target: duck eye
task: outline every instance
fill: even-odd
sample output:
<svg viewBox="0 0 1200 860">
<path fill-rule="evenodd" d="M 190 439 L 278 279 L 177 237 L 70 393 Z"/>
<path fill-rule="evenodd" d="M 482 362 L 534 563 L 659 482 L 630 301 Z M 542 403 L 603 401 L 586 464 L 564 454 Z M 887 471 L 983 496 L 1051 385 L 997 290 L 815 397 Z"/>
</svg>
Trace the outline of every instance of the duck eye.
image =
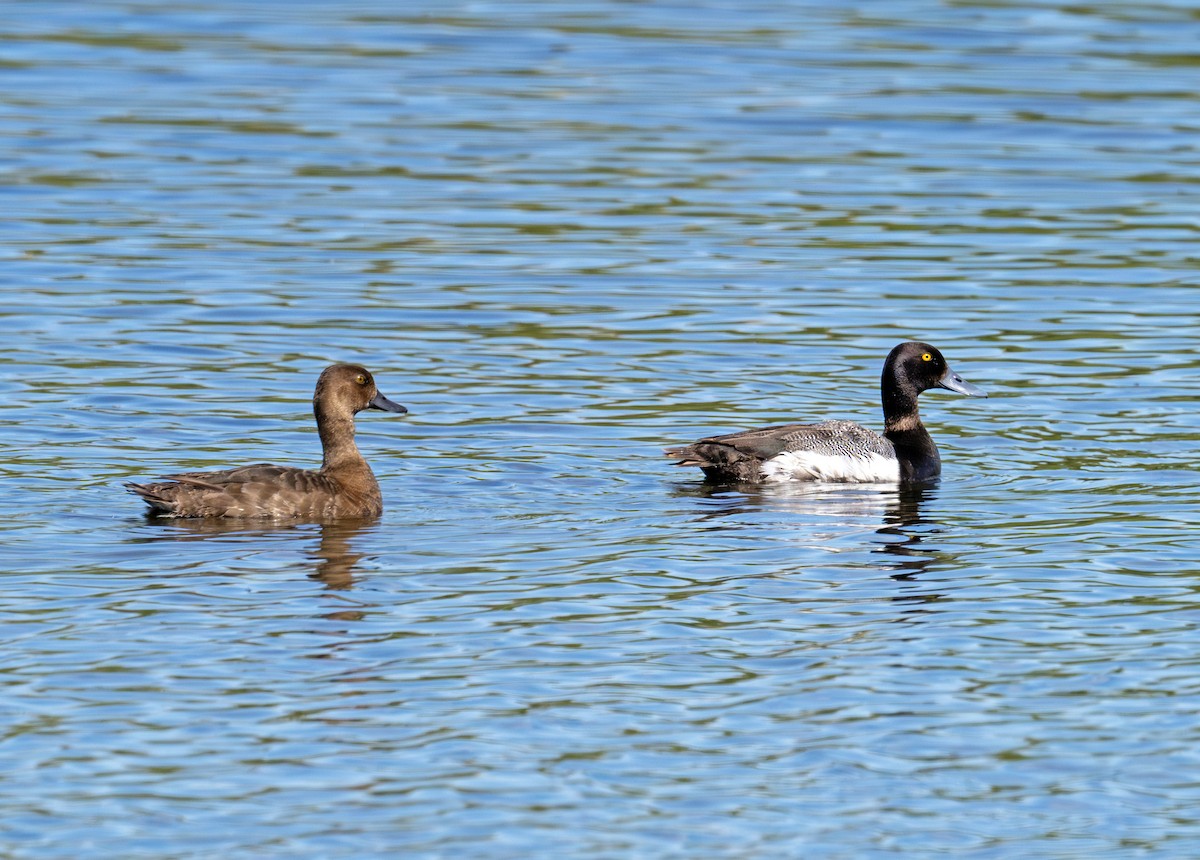
<svg viewBox="0 0 1200 860">
<path fill-rule="evenodd" d="M 356 383 L 360 385 L 365 385 L 367 382 L 367 377 L 363 374 L 358 374 L 355 379 Z"/>
<path fill-rule="evenodd" d="M 922 360 L 927 362 L 932 361 L 932 355 L 927 352 L 922 355 Z"/>
</svg>

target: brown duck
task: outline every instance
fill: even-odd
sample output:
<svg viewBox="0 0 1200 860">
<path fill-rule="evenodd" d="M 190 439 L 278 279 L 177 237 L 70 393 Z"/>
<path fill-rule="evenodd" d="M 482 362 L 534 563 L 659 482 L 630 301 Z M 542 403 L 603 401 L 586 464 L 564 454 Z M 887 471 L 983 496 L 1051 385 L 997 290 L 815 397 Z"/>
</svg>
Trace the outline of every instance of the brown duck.
<svg viewBox="0 0 1200 860">
<path fill-rule="evenodd" d="M 383 508 L 379 484 L 355 443 L 354 415 L 367 408 L 402 414 L 408 411 L 379 392 L 371 373 L 361 366 L 344 364 L 327 367 L 317 381 L 312 405 L 323 450 L 323 464 L 317 471 L 259 463 L 223 471 L 183 473 L 164 477 L 163 481 L 149 484 L 126 483 L 127 490 L 141 497 L 156 514 L 172 517 L 209 517 L 325 520 L 379 516 Z"/>
</svg>

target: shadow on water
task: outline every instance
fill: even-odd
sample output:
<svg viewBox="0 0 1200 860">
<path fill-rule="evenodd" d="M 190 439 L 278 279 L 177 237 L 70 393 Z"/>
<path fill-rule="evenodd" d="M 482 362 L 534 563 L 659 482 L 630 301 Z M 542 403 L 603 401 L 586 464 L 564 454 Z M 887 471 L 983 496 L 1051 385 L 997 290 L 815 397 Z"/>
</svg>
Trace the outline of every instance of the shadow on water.
<svg viewBox="0 0 1200 860">
<path fill-rule="evenodd" d="M 316 567 L 305 574 L 310 578 L 322 582 L 328 589 L 349 591 L 355 583 L 354 572 L 366 554 L 354 550 L 353 543 L 356 538 L 372 530 L 378 524 L 378 519 L 363 519 L 324 523 L 262 523 L 234 520 L 210 519 L 174 519 L 147 515 L 145 522 L 156 530 L 151 540 L 188 541 L 225 538 L 242 543 L 278 538 L 290 534 L 300 538 L 317 537 L 307 557 Z"/>
<path fill-rule="evenodd" d="M 927 544 L 928 534 L 937 532 L 937 521 L 930 518 L 928 509 L 938 496 L 938 482 L 898 486 L 874 484 L 829 484 L 796 482 L 784 484 L 703 484 L 683 486 L 676 489 L 675 496 L 702 499 L 711 503 L 698 518 L 714 526 L 729 517 L 760 511 L 782 512 L 807 518 L 819 517 L 822 523 L 834 522 L 844 525 L 847 532 L 854 532 L 864 522 L 878 520 L 882 525 L 870 527 L 875 534 L 885 539 L 870 550 L 879 568 L 896 581 L 916 580 L 940 555 L 940 550 Z"/>
</svg>

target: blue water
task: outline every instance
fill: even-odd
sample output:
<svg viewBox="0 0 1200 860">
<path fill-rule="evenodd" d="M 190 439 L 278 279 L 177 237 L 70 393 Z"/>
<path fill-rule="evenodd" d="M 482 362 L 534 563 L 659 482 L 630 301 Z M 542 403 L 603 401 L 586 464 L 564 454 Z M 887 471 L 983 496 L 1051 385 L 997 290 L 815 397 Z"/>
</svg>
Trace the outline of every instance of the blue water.
<svg viewBox="0 0 1200 860">
<path fill-rule="evenodd" d="M 1198 490 L 1196 238 L 1200 225 L 1200 19 L 1182 3 L 644 3 L 112 3 L 9 2 L 0 21 L 0 512 L 4 519 L 0 598 L 0 853 L 7 857 L 1083 857 L 1200 855 Z M 878 374 L 887 350 L 910 337 L 933 342 L 988 401 L 927 392 L 922 413 L 944 456 L 942 482 L 918 492 L 859 487 L 713 488 L 659 455 L 661 447 L 759 424 L 838 417 L 879 428 Z M 382 484 L 387 511 L 377 523 L 280 526 L 148 521 L 121 482 L 242 462 L 319 463 L 309 404 L 318 372 L 332 361 L 362 362 L 409 415 L 361 414 L 358 439 Z"/>
</svg>

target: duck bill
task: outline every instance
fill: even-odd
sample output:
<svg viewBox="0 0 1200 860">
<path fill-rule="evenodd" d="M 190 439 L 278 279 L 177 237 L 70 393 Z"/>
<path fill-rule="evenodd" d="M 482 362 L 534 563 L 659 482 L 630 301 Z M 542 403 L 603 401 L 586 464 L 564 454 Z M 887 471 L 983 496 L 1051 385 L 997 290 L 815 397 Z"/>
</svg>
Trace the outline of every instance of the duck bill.
<svg viewBox="0 0 1200 860">
<path fill-rule="evenodd" d="M 408 413 L 406 407 L 392 401 L 381 393 L 378 393 L 369 401 L 368 408 L 388 412 L 401 414 Z"/>
<path fill-rule="evenodd" d="M 938 383 L 939 387 L 970 397 L 975 397 L 988 398 L 987 393 L 978 387 L 964 380 L 959 374 L 948 368 L 946 372 Z"/>
</svg>

